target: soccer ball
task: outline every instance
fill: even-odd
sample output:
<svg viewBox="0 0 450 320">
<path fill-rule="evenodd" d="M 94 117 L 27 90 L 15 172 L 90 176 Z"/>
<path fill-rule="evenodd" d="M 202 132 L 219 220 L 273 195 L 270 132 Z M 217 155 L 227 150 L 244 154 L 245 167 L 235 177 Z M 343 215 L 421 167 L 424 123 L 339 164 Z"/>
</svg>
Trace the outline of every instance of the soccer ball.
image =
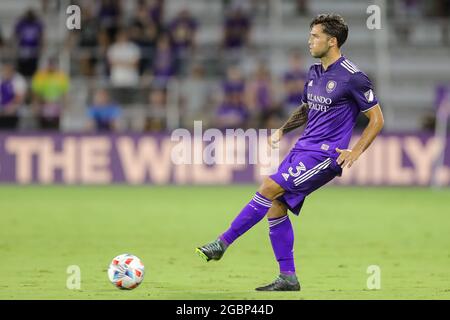
<svg viewBox="0 0 450 320">
<path fill-rule="evenodd" d="M 109 279 L 117 288 L 122 289 L 133 289 L 137 287 L 143 280 L 145 271 L 144 270 L 144 266 L 139 258 L 131 254 L 121 254 L 114 258 L 109 266 L 108 271 L 108 275 Z"/>
</svg>

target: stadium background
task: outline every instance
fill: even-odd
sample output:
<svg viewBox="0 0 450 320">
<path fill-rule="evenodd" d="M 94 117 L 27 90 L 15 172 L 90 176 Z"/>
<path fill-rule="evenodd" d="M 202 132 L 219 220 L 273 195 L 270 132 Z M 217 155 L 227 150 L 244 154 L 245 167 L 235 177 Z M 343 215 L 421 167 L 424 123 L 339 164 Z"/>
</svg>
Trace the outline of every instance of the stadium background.
<svg viewBox="0 0 450 320">
<path fill-rule="evenodd" d="M 0 237 L 0 253 L 6 257 L 1 267 L 12 276 L 0 280 L 0 298 L 40 298 L 129 298 L 182 299 L 273 298 L 300 299 L 449 298 L 449 217 L 450 153 L 446 125 L 450 107 L 449 19 L 450 5 L 448 0 L 422 1 L 411 0 L 381 1 L 235 0 L 59 1 L 3 0 L 0 9 L 1 108 L 0 121 L 0 222 L 4 229 Z M 384 131 L 358 163 L 341 178 L 312 195 L 296 225 L 296 257 L 305 291 L 297 295 L 252 293 L 251 288 L 273 276 L 276 267 L 269 248 L 266 226 L 261 222 L 220 264 L 204 265 L 193 255 L 193 247 L 216 236 L 250 197 L 260 177 L 257 166 L 194 166 L 181 168 L 170 161 L 170 134 L 175 128 L 192 128 L 194 120 L 201 120 L 204 128 L 277 128 L 299 102 L 307 66 L 314 62 L 306 47 L 311 17 L 323 12 L 338 12 L 347 20 L 351 32 L 342 52 L 372 78 L 386 119 Z M 150 271 L 142 287 L 126 294 L 114 290 L 106 280 L 105 269 L 110 259 L 121 252 L 131 252 L 141 257 Z M 82 271 L 82 290 L 68 290 L 66 284 L 68 265 L 79 265 Z M 379 264 L 382 274 L 382 289 L 367 290 L 367 266 Z M 68 30 L 66 9 L 71 3 L 81 6 L 81 30 Z M 381 10 L 381 30 L 369 30 L 367 8 L 375 3 Z M 367 122 L 362 115 L 355 129 L 355 139 Z M 297 132 L 283 142 L 284 153 L 295 140 Z"/>
</svg>

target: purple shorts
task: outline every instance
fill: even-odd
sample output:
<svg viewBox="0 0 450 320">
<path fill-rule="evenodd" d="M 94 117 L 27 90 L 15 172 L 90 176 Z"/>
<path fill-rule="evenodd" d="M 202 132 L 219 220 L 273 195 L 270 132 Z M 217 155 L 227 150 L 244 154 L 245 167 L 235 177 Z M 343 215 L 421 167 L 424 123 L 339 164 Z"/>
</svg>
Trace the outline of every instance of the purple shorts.
<svg viewBox="0 0 450 320">
<path fill-rule="evenodd" d="M 336 159 L 323 153 L 317 152 L 292 150 L 285 158 L 279 166 L 278 171 L 270 177 L 284 189 L 285 193 L 276 199 L 288 206 L 288 209 L 298 216 L 305 198 L 309 194 L 327 183 L 337 176 L 341 175 L 342 171 L 341 167 L 337 164 Z"/>
</svg>

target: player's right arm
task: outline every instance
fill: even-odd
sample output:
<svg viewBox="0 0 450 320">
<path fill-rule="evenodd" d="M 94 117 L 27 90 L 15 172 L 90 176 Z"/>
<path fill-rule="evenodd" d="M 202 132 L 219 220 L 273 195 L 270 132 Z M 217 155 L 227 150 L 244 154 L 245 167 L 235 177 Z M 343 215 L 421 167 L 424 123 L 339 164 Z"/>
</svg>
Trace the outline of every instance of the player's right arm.
<svg viewBox="0 0 450 320">
<path fill-rule="evenodd" d="M 308 113 L 309 109 L 307 103 L 304 103 L 294 111 L 286 122 L 278 129 L 271 136 L 269 140 L 270 147 L 276 147 L 283 135 L 295 129 L 300 127 L 306 123 L 308 119 Z"/>
</svg>

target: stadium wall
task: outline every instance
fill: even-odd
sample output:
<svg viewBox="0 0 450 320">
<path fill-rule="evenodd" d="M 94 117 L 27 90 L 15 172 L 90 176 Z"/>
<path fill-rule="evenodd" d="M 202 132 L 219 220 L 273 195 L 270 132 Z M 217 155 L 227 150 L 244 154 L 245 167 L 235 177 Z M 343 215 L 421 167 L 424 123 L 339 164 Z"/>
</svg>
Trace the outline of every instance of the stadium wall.
<svg viewBox="0 0 450 320">
<path fill-rule="evenodd" d="M 244 163 L 224 164 L 175 164 L 173 155 L 176 147 L 180 147 L 180 141 L 174 141 L 169 134 L 117 134 L 113 135 L 91 134 L 5 134 L 0 134 L 0 183 L 9 184 L 60 184 L 75 185 L 94 184 L 98 185 L 119 184 L 129 184 L 133 185 L 148 184 L 164 185 L 168 184 L 185 185 L 225 185 L 237 183 L 254 183 L 260 181 L 263 177 L 260 164 L 250 164 L 248 144 L 234 146 L 236 154 L 246 154 Z M 428 186 L 433 180 L 433 171 L 439 184 L 450 187 L 450 142 L 445 144 L 430 134 L 390 134 L 379 136 L 351 169 L 345 169 L 343 175 L 330 183 L 335 185 Z M 280 156 L 275 163 L 265 164 L 275 168 L 282 157 L 296 141 L 296 135 L 286 137 L 281 146 Z M 435 166 L 442 153 L 443 147 L 445 156 L 443 164 L 434 172 Z M 201 152 L 209 144 L 204 142 Z M 195 154 L 191 148 L 189 155 Z M 354 136 L 351 145 L 358 136 Z"/>
</svg>

